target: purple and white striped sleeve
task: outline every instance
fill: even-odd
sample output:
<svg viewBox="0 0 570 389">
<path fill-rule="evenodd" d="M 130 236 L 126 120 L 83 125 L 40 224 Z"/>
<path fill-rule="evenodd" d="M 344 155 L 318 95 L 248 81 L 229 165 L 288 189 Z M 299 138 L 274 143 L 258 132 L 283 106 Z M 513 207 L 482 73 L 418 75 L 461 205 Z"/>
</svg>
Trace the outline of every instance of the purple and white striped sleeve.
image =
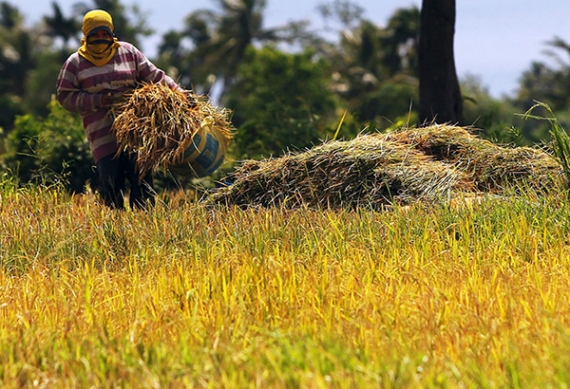
<svg viewBox="0 0 570 389">
<path fill-rule="evenodd" d="M 77 56 L 71 56 L 64 64 L 59 74 L 56 86 L 57 98 L 62 106 L 69 111 L 77 113 L 81 113 L 94 112 L 102 106 L 102 94 L 94 94 L 83 91 L 79 86 L 77 81 L 77 77 L 79 62 Z"/>
<path fill-rule="evenodd" d="M 158 68 L 139 50 L 132 45 L 134 54 L 136 59 L 139 79 L 143 82 L 154 83 L 165 83 L 173 89 L 185 90 L 162 70 Z"/>
</svg>

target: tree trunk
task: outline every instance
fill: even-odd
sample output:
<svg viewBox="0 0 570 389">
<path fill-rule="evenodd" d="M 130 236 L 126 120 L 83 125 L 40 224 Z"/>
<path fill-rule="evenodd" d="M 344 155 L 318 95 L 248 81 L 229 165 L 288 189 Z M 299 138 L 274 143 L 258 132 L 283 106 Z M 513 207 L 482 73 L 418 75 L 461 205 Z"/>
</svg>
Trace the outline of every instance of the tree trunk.
<svg viewBox="0 0 570 389">
<path fill-rule="evenodd" d="M 437 123 L 444 123 L 459 124 L 462 119 L 463 104 L 454 59 L 454 40 L 456 11 L 455 0 L 423 0 L 420 18 L 420 31 L 418 61 L 420 106 L 419 111 L 419 126 Z"/>
</svg>

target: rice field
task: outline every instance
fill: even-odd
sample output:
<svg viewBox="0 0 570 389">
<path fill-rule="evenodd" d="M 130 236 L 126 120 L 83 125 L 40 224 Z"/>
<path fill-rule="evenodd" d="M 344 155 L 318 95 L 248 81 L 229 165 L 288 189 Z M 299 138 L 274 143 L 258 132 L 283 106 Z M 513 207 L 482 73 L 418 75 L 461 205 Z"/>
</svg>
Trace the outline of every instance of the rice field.
<svg viewBox="0 0 570 389">
<path fill-rule="evenodd" d="M 200 205 L 188 194 L 166 197 L 151 211 L 112 212 L 97 203 L 93 195 L 69 196 L 54 188 L 19 189 L 8 183 L 0 184 L 0 388 L 566 388 L 570 383 L 570 260 L 569 231 L 570 205 L 563 194 L 499 196 L 459 199 L 438 205 L 414 204 L 381 211 L 358 209 L 347 210 L 260 208 Z"/>
</svg>

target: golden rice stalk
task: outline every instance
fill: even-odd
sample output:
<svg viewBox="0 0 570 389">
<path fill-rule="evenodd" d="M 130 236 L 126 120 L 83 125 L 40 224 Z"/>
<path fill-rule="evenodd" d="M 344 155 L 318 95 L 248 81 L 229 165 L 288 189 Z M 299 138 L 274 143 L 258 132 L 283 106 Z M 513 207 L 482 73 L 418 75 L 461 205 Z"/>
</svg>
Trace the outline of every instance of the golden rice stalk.
<svg viewBox="0 0 570 389">
<path fill-rule="evenodd" d="M 161 168 L 166 168 L 181 162 L 183 158 L 184 151 L 191 143 L 194 136 L 202 126 L 209 125 L 217 127 L 231 139 L 232 135 L 232 129 L 229 110 L 214 107 L 206 97 L 193 95 L 195 104 L 188 97 L 190 91 L 174 90 L 164 84 L 144 84 L 140 88 L 133 90 L 127 101 L 115 108 L 116 117 L 112 129 L 116 136 L 119 147 L 118 153 L 124 151 L 136 153 L 137 157 L 136 166 L 141 177 L 151 171 Z"/>
</svg>

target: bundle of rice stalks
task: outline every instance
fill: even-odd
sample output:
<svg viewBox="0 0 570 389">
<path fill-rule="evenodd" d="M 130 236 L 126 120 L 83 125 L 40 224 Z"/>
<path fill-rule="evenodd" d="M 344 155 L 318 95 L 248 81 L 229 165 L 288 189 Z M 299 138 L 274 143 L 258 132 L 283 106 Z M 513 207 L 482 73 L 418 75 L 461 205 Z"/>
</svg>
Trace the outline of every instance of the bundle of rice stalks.
<svg viewBox="0 0 570 389">
<path fill-rule="evenodd" d="M 258 205 L 265 206 L 282 206 L 294 208 L 305 206 L 329 208 L 362 206 L 379 209 L 394 202 L 409 203 L 417 199 L 432 200 L 442 196 L 446 197 L 451 190 L 470 189 L 470 184 L 460 171 L 446 168 L 408 146 L 384 140 L 380 137 L 371 135 L 363 135 L 350 142 L 333 141 L 314 148 L 309 151 L 263 161 L 245 161 L 229 179 L 234 181 L 232 185 L 213 194 L 208 201 L 213 203 L 236 204 L 242 206 Z"/>
<path fill-rule="evenodd" d="M 194 137 L 204 126 L 208 126 L 223 134 L 229 142 L 232 137 L 232 130 L 230 120 L 230 110 L 214 107 L 206 97 L 193 95 L 189 98 L 189 91 L 174 90 L 166 85 L 158 84 L 145 84 L 134 90 L 126 102 L 116 108 L 117 112 L 113 127 L 119 146 L 119 151 L 126 151 L 136 153 L 137 157 L 137 168 L 141 177 L 151 171 L 179 164 L 183 161 L 185 150 L 192 144 Z"/>
<path fill-rule="evenodd" d="M 246 206 L 279 206 L 293 208 L 305 206 L 326 208 L 345 207 L 365 207 L 379 210 L 394 204 L 406 205 L 418 201 L 431 203 L 449 199 L 455 195 L 495 190 L 499 190 L 511 180 L 524 181 L 538 188 L 545 188 L 557 185 L 561 172 L 559 164 L 547 153 L 529 148 L 507 149 L 477 138 L 464 128 L 449 126 L 434 126 L 411 130 L 402 130 L 394 133 L 362 135 L 351 141 L 330 141 L 306 151 L 260 161 L 244 161 L 228 179 L 232 184 L 215 192 L 207 199 L 207 203 Z"/>
<path fill-rule="evenodd" d="M 478 137 L 464 127 L 441 125 L 432 126 L 418 129 L 407 129 L 384 135 L 385 139 L 412 146 L 419 151 L 443 163 L 450 164 L 456 168 L 468 174 L 475 188 L 481 191 L 489 191 L 500 190 L 506 186 L 516 186 L 513 184 L 523 184 L 537 190 L 547 190 L 561 184 L 561 166 L 555 158 L 543 150 L 529 147 L 503 147 Z"/>
</svg>

